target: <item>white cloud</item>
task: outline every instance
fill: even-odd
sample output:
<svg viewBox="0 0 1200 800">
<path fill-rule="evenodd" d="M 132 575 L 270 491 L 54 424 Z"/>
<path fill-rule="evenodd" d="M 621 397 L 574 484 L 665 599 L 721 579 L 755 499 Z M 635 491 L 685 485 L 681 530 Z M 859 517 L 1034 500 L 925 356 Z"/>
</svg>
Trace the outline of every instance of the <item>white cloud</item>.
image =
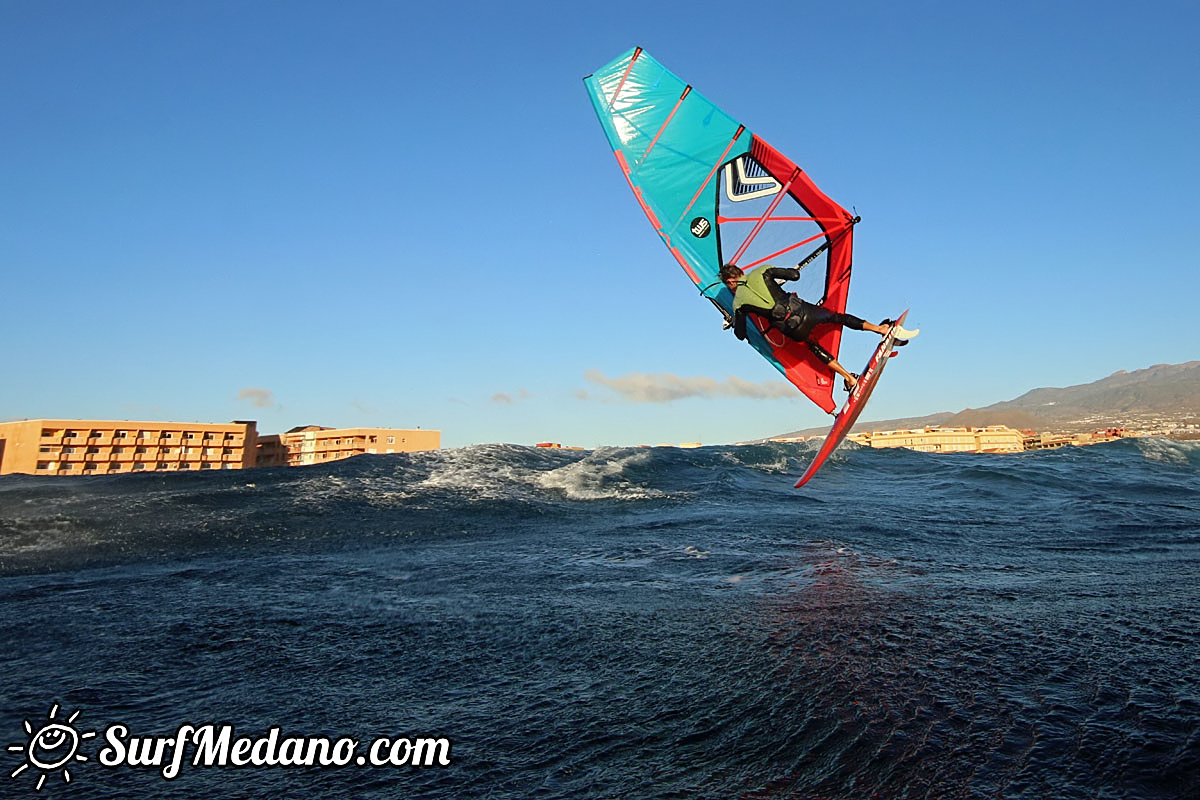
<svg viewBox="0 0 1200 800">
<path fill-rule="evenodd" d="M 271 390 L 263 388 L 247 387 L 238 391 L 238 400 L 249 400 L 252 405 L 257 408 L 272 408 L 275 404 L 274 394 Z"/>
<path fill-rule="evenodd" d="M 797 390 L 789 384 L 779 381 L 755 383 L 731 376 L 722 381 L 703 376 L 683 377 L 665 373 L 647 374 L 636 372 L 612 379 L 595 370 L 588 370 L 584 376 L 588 382 L 609 389 L 622 400 L 634 403 L 666 403 L 691 397 L 736 397 L 760 399 L 794 398 Z M 586 394 L 576 395 L 583 399 Z"/>
<path fill-rule="evenodd" d="M 498 392 L 492 396 L 491 401 L 497 404 L 510 405 L 514 403 L 518 400 L 525 400 L 532 397 L 531 393 L 522 388 L 515 397 L 511 394 L 502 392 Z"/>
</svg>

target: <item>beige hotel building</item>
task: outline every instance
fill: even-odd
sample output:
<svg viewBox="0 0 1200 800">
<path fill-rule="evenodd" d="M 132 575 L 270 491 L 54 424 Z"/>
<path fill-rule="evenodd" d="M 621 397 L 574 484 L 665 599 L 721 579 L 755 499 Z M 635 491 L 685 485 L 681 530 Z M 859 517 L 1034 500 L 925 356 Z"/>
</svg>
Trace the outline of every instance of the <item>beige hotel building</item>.
<svg viewBox="0 0 1200 800">
<path fill-rule="evenodd" d="M 440 449 L 440 431 L 363 428 L 349 428 L 335 429 L 316 426 L 304 426 L 291 429 L 287 433 L 260 437 L 256 466 L 298 466 L 324 463 L 363 454 L 386 454 Z"/>
<path fill-rule="evenodd" d="M 440 431 L 372 428 L 334 429 L 311 426 L 294 429 L 285 434 L 259 437 L 255 421 L 237 421 L 226 424 L 39 419 L 0 423 L 0 475 L 19 473 L 39 475 L 102 475 L 122 473 L 230 469 L 323 463 L 365 453 L 389 453 L 439 449 Z"/>
<path fill-rule="evenodd" d="M 983 427 L 947 427 L 931 426 L 920 429 L 877 431 L 851 434 L 847 438 L 851 441 L 874 448 L 884 448 L 901 447 L 922 452 L 946 453 L 951 452 L 992 453 L 1005 453 L 1020 452 L 1024 450 L 1026 436 L 1023 432 L 1003 426 L 996 425 Z"/>
</svg>

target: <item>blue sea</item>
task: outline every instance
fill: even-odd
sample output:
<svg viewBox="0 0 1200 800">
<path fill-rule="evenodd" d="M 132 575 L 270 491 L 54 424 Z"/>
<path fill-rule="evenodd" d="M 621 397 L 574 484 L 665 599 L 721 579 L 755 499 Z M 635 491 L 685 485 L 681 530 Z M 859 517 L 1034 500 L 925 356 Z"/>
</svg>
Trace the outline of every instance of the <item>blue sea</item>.
<svg viewBox="0 0 1200 800">
<path fill-rule="evenodd" d="M 0 477 L 0 749 L 0 797 L 112 798 L 1155 798 L 1200 798 L 1200 445 L 1157 438 L 1015 455 L 936 455 L 844 445 L 805 490 L 791 488 L 816 448 L 811 444 L 561 451 L 502 445 L 356 458 L 321 467 L 83 478 Z M 435 740 L 448 765 L 227 766 L 185 763 L 171 780 L 146 749 L 131 767 L 111 742 L 166 740 L 185 726 L 227 726 L 256 747 L 270 736 L 346 738 L 358 743 Z M 62 767 L 36 738 L 54 723 L 79 736 Z"/>
</svg>

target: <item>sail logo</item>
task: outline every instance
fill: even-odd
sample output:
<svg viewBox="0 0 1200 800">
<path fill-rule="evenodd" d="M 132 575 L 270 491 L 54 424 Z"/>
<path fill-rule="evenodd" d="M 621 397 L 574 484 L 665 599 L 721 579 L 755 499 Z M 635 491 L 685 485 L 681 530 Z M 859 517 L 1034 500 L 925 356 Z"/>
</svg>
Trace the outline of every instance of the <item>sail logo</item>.
<svg viewBox="0 0 1200 800">
<path fill-rule="evenodd" d="M 724 184 L 726 196 L 731 202 L 742 202 L 756 198 L 773 196 L 781 190 L 782 186 L 765 168 L 749 155 L 743 155 L 726 164 L 724 170 Z"/>
<path fill-rule="evenodd" d="M 705 217 L 697 217 L 691 221 L 690 226 L 691 233 L 697 238 L 705 238 L 711 231 L 711 224 Z"/>
</svg>

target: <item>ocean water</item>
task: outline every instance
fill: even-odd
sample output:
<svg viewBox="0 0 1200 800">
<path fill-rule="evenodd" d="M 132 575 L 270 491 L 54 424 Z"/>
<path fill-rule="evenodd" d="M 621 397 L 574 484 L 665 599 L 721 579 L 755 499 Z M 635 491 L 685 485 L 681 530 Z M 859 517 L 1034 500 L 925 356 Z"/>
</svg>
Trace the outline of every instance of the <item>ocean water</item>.
<svg viewBox="0 0 1200 800">
<path fill-rule="evenodd" d="M 790 488 L 814 450 L 811 445 L 552 451 L 498 444 L 421 454 L 360 457 L 321 468 L 60 479 L 0 478 L 0 748 L 0 797 L 665 798 L 1195 798 L 1200 796 L 1200 445 L 1149 439 L 1021 455 L 942 456 L 844 446 L 804 491 Z M 97 758 L 115 724 L 142 738 L 171 736 L 183 725 L 227 725 L 256 742 L 278 725 L 282 736 L 449 739 L 449 766 L 185 766 L 169 781 L 158 766 L 103 766 Z M 34 755 L 32 737 L 53 712 L 85 738 L 66 768 Z"/>
</svg>

